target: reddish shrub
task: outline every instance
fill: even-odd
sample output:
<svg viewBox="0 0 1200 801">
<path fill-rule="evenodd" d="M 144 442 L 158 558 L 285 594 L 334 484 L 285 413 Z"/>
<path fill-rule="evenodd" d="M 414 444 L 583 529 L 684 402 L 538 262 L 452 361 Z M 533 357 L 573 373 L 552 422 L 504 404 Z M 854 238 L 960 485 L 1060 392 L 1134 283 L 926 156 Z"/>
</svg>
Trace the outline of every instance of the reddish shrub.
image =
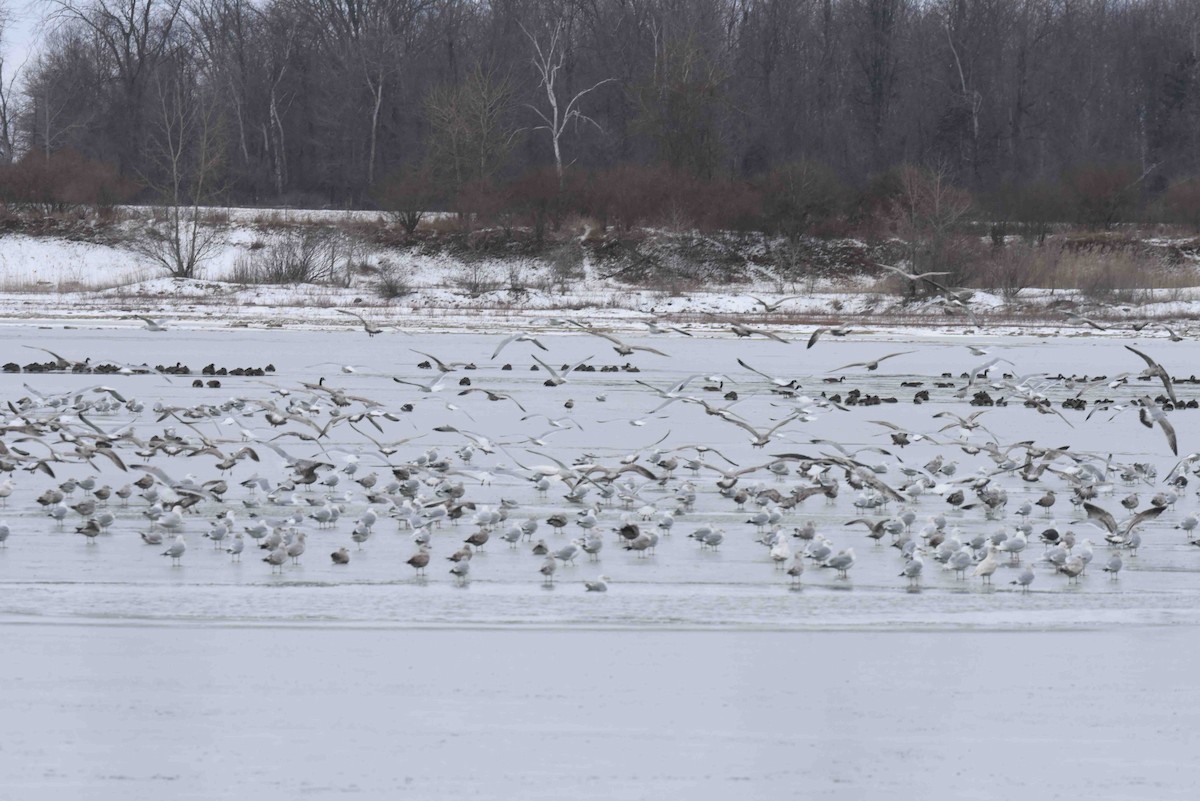
<svg viewBox="0 0 1200 801">
<path fill-rule="evenodd" d="M 115 205 L 126 201 L 136 193 L 138 187 L 131 181 L 120 176 L 114 167 L 105 163 L 93 161 L 74 150 L 63 150 L 47 154 L 43 151 L 30 151 L 19 162 L 0 168 L 0 201 L 12 207 L 38 208 L 47 213 L 61 213 L 80 206 L 93 206 L 102 211 L 110 209 Z"/>
</svg>

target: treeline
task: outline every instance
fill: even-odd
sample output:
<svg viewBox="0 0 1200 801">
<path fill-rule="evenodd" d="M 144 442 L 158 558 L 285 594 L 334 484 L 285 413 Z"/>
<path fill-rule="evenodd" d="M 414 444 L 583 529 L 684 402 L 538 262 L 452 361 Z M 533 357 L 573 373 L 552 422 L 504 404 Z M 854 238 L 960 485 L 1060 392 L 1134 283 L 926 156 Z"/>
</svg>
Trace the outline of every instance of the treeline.
<svg viewBox="0 0 1200 801">
<path fill-rule="evenodd" d="M 437 0 L 57 0 L 56 24 L 1 119 L 5 152 L 52 163 L 58 153 L 113 166 L 120 192 L 208 202 L 389 207 L 471 209 L 547 218 L 563 208 L 620 219 L 686 216 L 694 224 L 819 229 L 869 215 L 875 198 L 891 192 L 907 164 L 917 164 L 970 194 L 989 217 L 1067 219 L 1098 225 L 1147 216 L 1196 223 L 1200 194 L 1200 66 L 1196 57 L 1200 3 L 1186 0 L 517 0 L 490 3 Z"/>
</svg>

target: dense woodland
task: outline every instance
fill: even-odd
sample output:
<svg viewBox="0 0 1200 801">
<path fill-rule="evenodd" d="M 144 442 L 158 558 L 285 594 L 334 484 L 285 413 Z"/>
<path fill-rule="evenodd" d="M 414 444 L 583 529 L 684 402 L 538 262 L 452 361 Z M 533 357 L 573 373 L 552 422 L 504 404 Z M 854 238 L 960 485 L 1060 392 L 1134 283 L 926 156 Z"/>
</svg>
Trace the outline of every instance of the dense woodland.
<svg viewBox="0 0 1200 801">
<path fill-rule="evenodd" d="M 1200 222 L 1200 3 L 1190 0 L 458 0 L 57 0 L 40 51 L 16 76 L 7 64 L 0 126 L 7 166 L 0 188 L 10 201 L 61 192 L 65 175 L 74 191 L 100 198 L 387 208 L 396 212 L 437 207 L 494 215 L 561 207 L 628 224 L 666 216 L 690 225 L 755 226 L 819 233 L 873 213 L 879 201 L 904 191 L 905 171 L 918 167 L 935 193 L 952 186 L 989 219 L 1068 220 L 1098 225 L 1142 219 Z"/>
</svg>

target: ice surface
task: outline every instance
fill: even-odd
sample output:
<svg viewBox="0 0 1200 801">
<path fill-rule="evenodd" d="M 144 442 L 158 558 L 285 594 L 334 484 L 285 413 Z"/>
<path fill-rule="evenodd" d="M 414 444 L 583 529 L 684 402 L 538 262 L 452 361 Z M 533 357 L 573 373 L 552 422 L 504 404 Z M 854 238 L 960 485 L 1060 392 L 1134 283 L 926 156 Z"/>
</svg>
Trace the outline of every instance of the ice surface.
<svg viewBox="0 0 1200 801">
<path fill-rule="evenodd" d="M 252 546 L 238 565 L 201 536 L 218 507 L 206 501 L 183 526 L 189 547 L 179 568 L 142 541 L 144 500 L 111 509 L 119 519 L 94 545 L 44 516 L 31 499 L 60 480 L 93 475 L 115 487 L 135 477 L 98 458 L 93 466 L 51 462 L 57 477 L 21 471 L 1 517 L 13 531 L 0 555 L 0 621 L 6 642 L 6 738 L 0 753 L 0 786 L 22 798 L 283 798 L 345 794 L 504 798 L 821 797 L 995 797 L 1007 788 L 1028 797 L 1183 798 L 1199 778 L 1187 753 L 1196 693 L 1188 671 L 1200 615 L 1200 551 L 1173 527 L 1196 507 L 1193 491 L 1142 531 L 1143 545 L 1114 582 L 1097 569 L 1109 553 L 1101 532 L 1072 511 L 1067 483 L 1054 475 L 1035 485 L 1001 473 L 1011 509 L 1053 487 L 1060 491 L 1053 517 L 1033 516 L 1036 532 L 1053 521 L 1095 541 L 1096 562 L 1077 585 L 1041 566 L 1028 595 L 1007 584 L 1018 569 L 1002 566 L 992 587 L 955 579 L 928 558 L 919 589 L 909 590 L 896 549 L 872 545 L 859 525 L 848 487 L 834 504 L 814 496 L 785 518 L 785 532 L 810 520 L 839 547 L 854 546 L 859 558 L 845 581 L 811 564 L 797 589 L 774 567 L 747 516 L 714 492 L 714 470 L 644 485 L 644 501 L 666 510 L 683 481 L 695 480 L 699 498 L 648 559 L 621 551 L 612 532 L 625 510 L 601 507 L 602 561 L 559 567 L 555 586 L 544 586 L 528 542 L 511 551 L 496 535 L 474 560 L 467 586 L 455 587 L 444 558 L 475 528 L 465 522 L 436 529 L 428 579 L 416 579 L 404 561 L 414 550 L 409 533 L 384 516 L 361 551 L 349 539 L 350 524 L 367 506 L 357 486 L 336 529 L 310 531 L 302 562 L 275 576 Z M 148 407 L 137 417 L 124 410 L 91 419 L 109 431 L 131 421 L 140 439 L 171 426 L 179 437 L 227 438 L 236 450 L 246 428 L 263 461 L 242 461 L 226 478 L 238 517 L 283 515 L 292 505 L 245 507 L 239 481 L 254 473 L 282 478 L 282 459 L 261 443 L 286 431 L 232 409 L 191 417 L 181 409 L 243 398 L 248 411 L 316 379 L 394 411 L 411 402 L 414 411 L 359 427 L 381 442 L 417 436 L 391 459 L 396 465 L 434 448 L 449 455 L 468 438 L 432 428 L 449 424 L 506 445 L 474 457 L 468 471 L 569 462 L 586 453 L 607 466 L 628 455 L 702 442 L 743 466 L 767 463 L 775 452 L 837 453 L 814 438 L 889 449 L 858 458 L 889 465 L 881 480 L 899 485 L 899 464 L 922 465 L 938 452 L 959 462 L 956 478 L 994 469 L 987 457 L 924 443 L 895 449 L 874 419 L 933 434 L 948 421 L 933 414 L 977 412 L 930 382 L 981 364 L 962 344 L 988 345 L 1025 373 L 1114 375 L 1145 366 L 1115 338 L 970 337 L 886 331 L 821 341 L 811 350 L 764 340 L 623 336 L 671 354 L 618 357 L 600 337 L 547 328 L 548 354 L 516 341 L 491 363 L 500 333 L 385 335 L 330 331 L 9 326 L 0 347 L 0 362 L 49 359 L 30 345 L 79 360 L 278 368 L 265 379 L 222 377 L 221 389 L 195 389 L 189 377 L 0 374 L 4 400 L 78 392 L 102 382 Z M 1139 426 L 1135 411 L 1063 412 L 1075 427 L 1014 402 L 979 418 L 1002 443 L 1025 440 L 1157 467 L 1159 482 L 1126 488 L 1117 478 L 1096 501 L 1122 519 L 1117 499 L 1136 489 L 1145 503 L 1176 462 L 1160 431 Z M 737 365 L 738 358 L 767 373 L 797 377 L 808 395 L 861 390 L 898 398 L 897 404 L 820 410 L 759 451 L 745 432 L 682 402 L 650 415 L 659 399 L 634 378 L 664 388 L 695 373 L 727 377 L 723 391 L 688 390 L 717 406 L 724 391 L 738 391 L 737 414 L 764 424 L 798 406 Z M 556 536 L 543 521 L 553 512 L 577 513 L 557 483 L 543 499 L 522 479 L 493 472 L 489 484 L 451 473 L 480 506 L 516 501 L 510 520 L 540 519 L 539 537 L 564 545 L 580 528 Z M 292 436 L 275 441 L 291 455 L 321 457 L 340 467 L 357 452 L 363 473 L 391 474 L 370 443 L 343 423 L 316 447 Z M 533 352 L 551 363 L 637 364 L 641 373 L 571 373 L 568 384 L 550 390 L 530 367 Z M 535 445 L 520 441 L 551 429 L 507 402 L 457 394 L 462 375 L 478 387 L 511 392 L 529 411 L 579 422 Z M 966 536 L 1004 526 L 928 494 L 912 505 L 920 522 L 940 511 Z M 444 391 L 430 397 L 390 379 L 431 382 L 414 349 L 480 367 L 451 374 Z M 1136 343 L 1178 376 L 1192 372 L 1200 345 L 1144 338 Z M 175 477 L 215 478 L 213 456 L 175 457 L 152 462 Z M 900 350 L 917 350 L 832 385 L 822 382 L 832 368 Z M 1132 377 L 1127 385 L 1088 393 L 1120 403 L 1162 389 Z M 725 527 L 721 549 L 704 552 L 686 535 L 703 524 Z M 1196 449 L 1188 410 L 1172 412 L 1182 456 Z M 759 472 L 742 480 L 785 490 L 802 480 Z M 582 581 L 603 573 L 613 578 L 607 594 L 584 593 Z M 41 455 L 46 447 L 8 432 L 4 444 Z M 334 566 L 327 555 L 341 545 L 351 550 L 350 565 Z M 912 381 L 923 381 L 933 399 L 914 406 Z M 1045 390 L 1056 403 L 1078 392 L 1059 383 Z M 32 413 L 81 424 L 69 410 Z M 154 402 L 180 410 L 157 423 Z M 1032 541 L 1022 558 L 1037 559 L 1043 546 Z M 1197 397 L 1196 387 L 1180 384 L 1181 400 Z"/>
</svg>

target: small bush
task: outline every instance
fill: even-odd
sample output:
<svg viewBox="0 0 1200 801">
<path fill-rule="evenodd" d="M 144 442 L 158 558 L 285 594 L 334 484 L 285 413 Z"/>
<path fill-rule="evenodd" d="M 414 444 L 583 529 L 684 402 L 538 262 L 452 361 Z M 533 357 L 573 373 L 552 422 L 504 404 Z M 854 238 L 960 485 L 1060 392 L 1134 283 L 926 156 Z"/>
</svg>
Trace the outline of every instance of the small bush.
<svg viewBox="0 0 1200 801">
<path fill-rule="evenodd" d="M 425 215 L 433 209 L 442 207 L 445 201 L 440 188 L 434 180 L 431 171 L 425 168 L 418 168 L 395 173 L 374 186 L 371 193 L 379 207 L 397 224 L 401 226 L 409 237 L 413 236 Z"/>
<path fill-rule="evenodd" d="M 330 228 L 306 227 L 285 229 L 278 238 L 240 258 L 234 266 L 230 279 L 243 283 L 294 285 L 307 283 L 349 286 L 356 271 L 360 271 L 364 262 L 361 243 Z"/>
<path fill-rule="evenodd" d="M 413 289 L 404 270 L 391 259 L 385 258 L 380 260 L 378 267 L 378 292 L 382 298 L 390 300 L 406 296 L 412 293 Z"/>
<path fill-rule="evenodd" d="M 1194 231 L 1200 230 L 1200 177 L 1194 177 L 1175 182 L 1168 188 L 1163 199 L 1164 216 L 1167 221 L 1183 225 Z"/>
<path fill-rule="evenodd" d="M 468 262 L 459 268 L 453 278 L 453 285 L 472 298 L 476 298 L 500 288 L 501 284 L 481 262 Z"/>
<path fill-rule="evenodd" d="M 1118 222 L 1129 220 L 1137 208 L 1140 180 L 1137 168 L 1132 165 L 1089 165 L 1069 171 L 1064 177 L 1064 185 L 1072 203 L 1076 222 L 1090 227 L 1108 229 Z"/>
<path fill-rule="evenodd" d="M 94 206 L 103 217 L 111 215 L 115 205 L 128 201 L 139 190 L 135 183 L 119 175 L 115 167 L 102 162 L 93 161 L 73 150 L 56 151 L 49 154 L 39 150 L 27 152 L 18 162 L 0 168 L 0 201 L 9 207 L 34 209 L 46 214 L 67 212 L 82 206 Z"/>
<path fill-rule="evenodd" d="M 977 263 L 975 271 L 975 284 L 981 288 L 997 292 L 1008 301 L 1014 300 L 1023 289 L 1047 285 L 1062 259 L 1062 249 L 1056 246 L 1034 245 L 1024 242 L 994 247 L 988 256 Z"/>
</svg>

